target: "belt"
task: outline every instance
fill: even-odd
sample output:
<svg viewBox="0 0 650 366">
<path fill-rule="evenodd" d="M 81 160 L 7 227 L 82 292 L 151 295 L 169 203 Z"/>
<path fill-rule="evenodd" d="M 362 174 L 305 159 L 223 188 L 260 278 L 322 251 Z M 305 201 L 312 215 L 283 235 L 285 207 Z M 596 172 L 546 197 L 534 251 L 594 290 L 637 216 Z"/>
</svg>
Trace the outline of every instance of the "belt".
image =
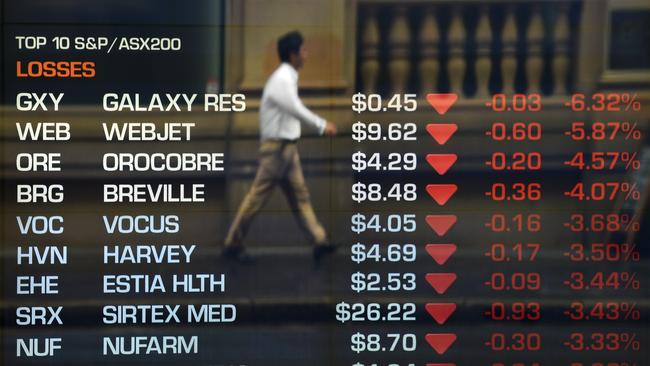
<svg viewBox="0 0 650 366">
<path fill-rule="evenodd" d="M 275 142 L 283 144 L 294 144 L 298 142 L 298 139 L 268 139 L 263 141 L 264 142 Z"/>
</svg>

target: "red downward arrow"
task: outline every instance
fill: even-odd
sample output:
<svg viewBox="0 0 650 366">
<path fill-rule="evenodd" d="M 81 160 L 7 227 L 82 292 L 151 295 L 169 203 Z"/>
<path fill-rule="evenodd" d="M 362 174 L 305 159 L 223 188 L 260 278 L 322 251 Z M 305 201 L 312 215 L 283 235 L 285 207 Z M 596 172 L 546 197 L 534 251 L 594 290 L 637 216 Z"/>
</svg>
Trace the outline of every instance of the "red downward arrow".
<svg viewBox="0 0 650 366">
<path fill-rule="evenodd" d="M 444 294 L 449 288 L 457 279 L 457 275 L 454 273 L 427 273 L 426 278 L 427 282 L 431 285 L 438 294 Z"/>
<path fill-rule="evenodd" d="M 429 133 L 440 145 L 444 145 L 458 129 L 458 126 L 455 124 L 427 124 L 426 128 Z"/>
<path fill-rule="evenodd" d="M 457 338 L 455 334 L 449 334 L 427 334 L 426 339 L 433 349 L 439 354 L 444 354 L 454 342 L 455 342 Z"/>
<path fill-rule="evenodd" d="M 444 265 L 449 258 L 456 252 L 457 248 L 456 244 L 427 244 L 425 248 L 429 255 L 440 265 Z"/>
<path fill-rule="evenodd" d="M 426 221 L 431 228 L 440 236 L 444 236 L 452 226 L 456 223 L 457 219 L 456 215 L 426 215 Z"/>
<path fill-rule="evenodd" d="M 458 158 L 456 154 L 429 154 L 425 157 L 427 161 L 439 175 L 444 175 L 456 162 Z"/>
<path fill-rule="evenodd" d="M 458 188 L 456 184 L 428 184 L 426 189 L 430 196 L 440 205 L 445 205 L 448 201 L 456 192 Z"/>
<path fill-rule="evenodd" d="M 457 95 L 453 93 L 431 93 L 427 95 L 427 100 L 432 107 L 441 115 L 444 115 L 458 99 Z"/>
<path fill-rule="evenodd" d="M 456 311 L 457 307 L 455 303 L 427 303 L 426 308 L 427 312 L 432 316 L 437 323 L 441 325 L 445 323 L 454 312 Z"/>
</svg>

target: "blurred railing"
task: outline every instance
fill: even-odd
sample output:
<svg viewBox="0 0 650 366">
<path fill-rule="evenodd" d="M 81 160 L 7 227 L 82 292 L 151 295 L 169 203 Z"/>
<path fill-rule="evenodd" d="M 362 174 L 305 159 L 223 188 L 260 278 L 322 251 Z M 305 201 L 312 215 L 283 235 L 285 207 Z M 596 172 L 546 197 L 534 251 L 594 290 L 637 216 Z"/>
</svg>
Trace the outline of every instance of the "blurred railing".
<svg viewBox="0 0 650 366">
<path fill-rule="evenodd" d="M 497 92 L 541 92 L 546 95 L 565 94 L 572 88 L 572 69 L 576 64 L 574 48 L 579 21 L 580 2 L 563 0 L 543 1 L 400 1 L 360 0 L 358 9 L 357 64 L 357 91 L 385 94 L 407 92 L 425 93 L 435 91 L 453 91 L 468 98 L 485 96 Z"/>
</svg>

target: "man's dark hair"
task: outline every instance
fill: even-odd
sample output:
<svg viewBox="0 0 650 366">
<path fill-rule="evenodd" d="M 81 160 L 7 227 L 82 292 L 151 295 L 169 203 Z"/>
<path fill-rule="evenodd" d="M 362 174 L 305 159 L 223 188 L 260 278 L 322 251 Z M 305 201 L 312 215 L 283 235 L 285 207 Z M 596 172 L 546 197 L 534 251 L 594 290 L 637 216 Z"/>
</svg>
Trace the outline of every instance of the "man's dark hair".
<svg viewBox="0 0 650 366">
<path fill-rule="evenodd" d="M 301 34 L 297 31 L 293 31 L 284 35 L 278 39 L 277 46 L 278 55 L 281 62 L 290 62 L 290 55 L 293 53 L 298 53 L 303 43 L 303 38 Z"/>
</svg>

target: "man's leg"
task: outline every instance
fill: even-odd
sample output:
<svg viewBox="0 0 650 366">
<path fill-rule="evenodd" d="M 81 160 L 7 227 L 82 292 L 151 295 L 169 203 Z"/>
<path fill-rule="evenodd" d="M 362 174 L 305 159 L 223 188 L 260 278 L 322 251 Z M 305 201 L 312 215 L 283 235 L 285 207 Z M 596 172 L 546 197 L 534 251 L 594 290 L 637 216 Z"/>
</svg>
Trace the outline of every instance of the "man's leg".
<svg viewBox="0 0 650 366">
<path fill-rule="evenodd" d="M 310 201 L 310 195 L 304 179 L 299 156 L 296 145 L 293 144 L 286 147 L 283 153 L 288 154 L 284 156 L 288 161 L 287 169 L 283 178 L 279 183 L 284 192 L 291 208 L 301 228 L 315 245 L 327 244 L 327 237 L 324 229 L 316 217 Z"/>
<path fill-rule="evenodd" d="M 280 171 L 282 166 L 281 157 L 278 150 L 282 146 L 273 142 L 264 142 L 260 150 L 261 154 L 257 171 L 255 178 L 250 189 L 241 203 L 236 216 L 230 228 L 224 244 L 229 249 L 242 248 L 242 241 L 253 219 L 269 198 L 275 185 L 278 181 Z"/>
</svg>

